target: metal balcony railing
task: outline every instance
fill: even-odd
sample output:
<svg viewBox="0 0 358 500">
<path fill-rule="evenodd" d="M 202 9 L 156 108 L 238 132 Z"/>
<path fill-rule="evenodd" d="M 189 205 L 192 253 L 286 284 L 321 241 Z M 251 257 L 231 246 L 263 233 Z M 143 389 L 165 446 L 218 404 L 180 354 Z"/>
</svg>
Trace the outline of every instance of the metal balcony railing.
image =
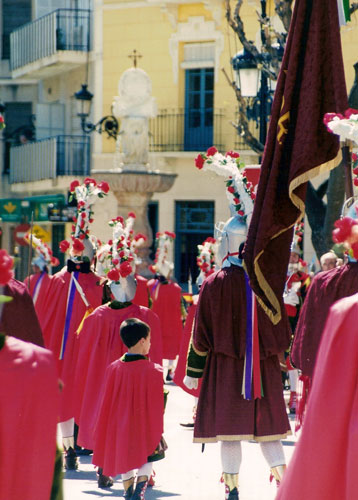
<svg viewBox="0 0 358 500">
<path fill-rule="evenodd" d="M 88 176 L 90 172 L 90 140 L 89 136 L 61 136 L 52 137 L 33 142 L 20 146 L 12 147 L 10 151 L 10 184 L 16 183 L 38 181 L 46 179 L 52 179 L 58 176 Z"/>
<path fill-rule="evenodd" d="M 150 151 L 154 152 L 173 151 L 201 151 L 206 149 L 214 144 L 219 149 L 223 147 L 222 123 L 224 114 L 222 110 L 218 109 L 204 108 L 206 109 L 196 109 L 185 111 L 182 109 L 164 109 L 160 110 L 156 118 L 151 119 L 149 124 L 150 140 Z"/>
<path fill-rule="evenodd" d="M 91 10 L 79 9 L 59 9 L 51 13 L 22 26 L 11 33 L 10 38 L 10 69 L 14 70 L 25 65 L 54 54 L 58 51 L 80 51 L 85 52 L 90 50 L 91 14 Z"/>
</svg>

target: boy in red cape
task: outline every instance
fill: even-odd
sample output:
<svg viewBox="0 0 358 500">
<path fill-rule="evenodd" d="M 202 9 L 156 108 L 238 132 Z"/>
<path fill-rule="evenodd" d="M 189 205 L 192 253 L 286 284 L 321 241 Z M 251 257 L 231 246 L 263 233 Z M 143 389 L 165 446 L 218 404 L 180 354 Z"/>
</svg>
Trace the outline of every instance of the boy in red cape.
<svg viewBox="0 0 358 500">
<path fill-rule="evenodd" d="M 159 449 L 163 430 L 164 401 L 163 390 L 163 374 L 162 367 L 151 362 L 147 357 L 150 347 L 150 326 L 134 317 L 123 322 L 120 329 L 120 334 L 123 342 L 128 348 L 128 352 L 120 359 L 111 364 L 107 369 L 106 378 L 102 400 L 94 432 L 94 440 L 93 463 L 103 469 L 103 473 L 107 476 L 121 474 L 124 488 L 124 498 L 129 500 L 142 500 L 152 471 L 152 462 L 164 458 L 163 449 Z M 137 480 L 134 488 L 135 469 L 137 469 Z"/>
</svg>

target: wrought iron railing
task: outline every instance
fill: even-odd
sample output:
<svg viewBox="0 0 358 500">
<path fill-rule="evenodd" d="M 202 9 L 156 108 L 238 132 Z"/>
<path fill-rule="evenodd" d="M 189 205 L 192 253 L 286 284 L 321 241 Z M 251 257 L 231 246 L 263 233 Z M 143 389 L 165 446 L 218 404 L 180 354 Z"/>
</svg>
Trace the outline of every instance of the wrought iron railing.
<svg viewBox="0 0 358 500">
<path fill-rule="evenodd" d="M 223 141 L 222 124 L 224 115 L 222 110 L 218 109 L 195 109 L 188 112 L 181 109 L 161 109 L 156 117 L 150 120 L 149 126 L 150 136 L 150 151 L 154 152 L 173 151 L 201 151 L 206 149 L 214 144 L 220 150 L 223 146 Z"/>
<path fill-rule="evenodd" d="M 47 179 L 52 179 L 58 176 L 87 176 L 90 172 L 90 138 L 87 136 L 73 136 L 61 135 L 10 148 L 10 184 L 15 183 L 37 181 Z"/>
<path fill-rule="evenodd" d="M 58 51 L 89 51 L 91 47 L 91 11 L 83 9 L 59 9 L 49 14 L 35 20 L 22 26 L 11 33 L 10 38 L 10 69 L 14 70 L 25 65 L 54 54 Z"/>
</svg>

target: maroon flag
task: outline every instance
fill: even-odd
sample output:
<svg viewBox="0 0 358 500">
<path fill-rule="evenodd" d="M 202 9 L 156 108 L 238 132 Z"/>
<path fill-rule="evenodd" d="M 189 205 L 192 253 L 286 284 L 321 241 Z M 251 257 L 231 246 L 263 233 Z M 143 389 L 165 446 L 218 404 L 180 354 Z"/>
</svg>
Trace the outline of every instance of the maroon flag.
<svg viewBox="0 0 358 500">
<path fill-rule="evenodd" d="M 307 180 L 334 167 L 338 163 L 335 159 L 339 150 L 339 138 L 328 132 L 323 122 L 325 112 L 343 112 L 348 108 L 338 17 L 337 0 L 296 0 L 286 47 L 273 103 L 271 120 L 263 158 L 257 196 L 245 250 L 244 260 L 254 292 L 275 325 L 282 317 L 283 304 L 282 297 L 287 269 L 294 224 L 301 219 L 304 212 Z"/>
</svg>

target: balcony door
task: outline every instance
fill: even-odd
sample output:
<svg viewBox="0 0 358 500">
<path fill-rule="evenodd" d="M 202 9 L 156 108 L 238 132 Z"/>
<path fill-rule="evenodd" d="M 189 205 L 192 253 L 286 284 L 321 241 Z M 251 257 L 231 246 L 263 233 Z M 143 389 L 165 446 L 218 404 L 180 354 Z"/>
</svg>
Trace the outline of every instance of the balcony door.
<svg viewBox="0 0 358 500">
<path fill-rule="evenodd" d="M 184 147 L 185 151 L 200 151 L 205 150 L 213 144 L 213 114 L 214 92 L 214 68 L 199 68 L 195 69 L 187 69 L 185 79 L 185 122 Z"/>
</svg>

